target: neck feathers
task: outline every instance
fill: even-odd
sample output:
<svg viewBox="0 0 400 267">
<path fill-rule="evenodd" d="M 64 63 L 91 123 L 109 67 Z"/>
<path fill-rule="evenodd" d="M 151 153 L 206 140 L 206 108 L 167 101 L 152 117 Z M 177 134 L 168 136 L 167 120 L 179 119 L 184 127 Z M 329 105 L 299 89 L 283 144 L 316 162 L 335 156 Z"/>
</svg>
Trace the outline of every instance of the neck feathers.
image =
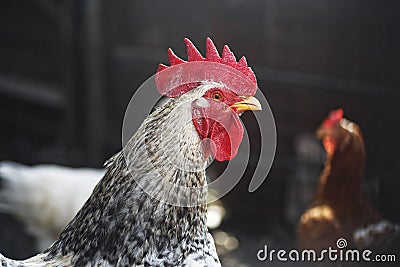
<svg viewBox="0 0 400 267">
<path fill-rule="evenodd" d="M 171 263 L 176 262 L 185 250 L 194 242 L 198 245 L 205 246 L 207 236 L 206 219 L 206 196 L 207 192 L 205 170 L 206 164 L 199 138 L 191 121 L 190 102 L 186 101 L 180 103 L 176 100 L 172 100 L 156 110 L 148 117 L 123 150 L 107 163 L 107 172 L 95 189 L 92 195 L 73 220 L 62 233 L 59 240 L 49 248 L 46 260 L 51 260 L 58 257 L 72 254 L 75 266 L 84 266 L 105 257 L 111 265 L 115 265 L 122 260 L 127 261 L 129 265 L 149 263 L 154 259 L 170 257 Z"/>
<path fill-rule="evenodd" d="M 323 199 L 331 201 L 347 201 L 350 195 L 354 199 L 362 197 L 362 187 L 365 165 L 365 147 L 361 135 L 346 133 L 337 144 L 334 153 L 327 156 L 327 160 L 321 176 L 317 192 L 317 199 Z"/>
</svg>

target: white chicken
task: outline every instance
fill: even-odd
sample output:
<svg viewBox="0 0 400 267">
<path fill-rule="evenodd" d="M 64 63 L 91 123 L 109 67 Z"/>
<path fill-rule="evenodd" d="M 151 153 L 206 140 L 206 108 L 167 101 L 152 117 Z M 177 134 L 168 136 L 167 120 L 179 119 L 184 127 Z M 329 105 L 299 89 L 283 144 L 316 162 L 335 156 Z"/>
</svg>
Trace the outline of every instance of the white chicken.
<svg viewBox="0 0 400 267">
<path fill-rule="evenodd" d="M 55 241 L 60 233 L 68 223 L 76 214 L 91 194 L 95 186 L 105 173 L 104 169 L 84 168 L 72 168 L 47 164 L 32 166 L 28 166 L 13 162 L 8 161 L 0 162 L 0 176 L 2 180 L 2 189 L 0 192 L 0 211 L 12 214 L 25 224 L 27 232 L 36 238 L 38 252 L 44 250 Z"/>
</svg>

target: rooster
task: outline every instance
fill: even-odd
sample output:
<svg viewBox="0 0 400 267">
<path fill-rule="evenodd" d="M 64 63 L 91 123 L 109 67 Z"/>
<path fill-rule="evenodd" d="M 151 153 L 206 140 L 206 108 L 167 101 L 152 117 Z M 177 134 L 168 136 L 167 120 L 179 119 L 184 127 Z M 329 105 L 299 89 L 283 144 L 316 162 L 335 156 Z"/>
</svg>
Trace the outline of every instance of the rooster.
<svg viewBox="0 0 400 267">
<path fill-rule="evenodd" d="M 206 39 L 206 57 L 204 58 L 189 39 L 185 39 L 188 56 L 188 62 L 178 58 L 170 48 L 167 54 L 172 67 L 160 64 L 157 73 L 156 85 L 161 93 L 171 99 L 153 111 L 145 120 L 121 151 L 105 163 L 106 172 L 83 207 L 67 226 L 56 241 L 44 252 L 24 261 L 16 261 L 0 256 L 1 266 L 211 266 L 220 266 L 213 239 L 208 232 L 206 224 L 206 197 L 207 191 L 205 169 L 211 158 L 221 161 L 229 160 L 236 156 L 243 134 L 243 128 L 238 115 L 247 110 L 261 110 L 261 104 L 253 97 L 257 88 L 256 78 L 243 56 L 238 62 L 228 46 L 225 46 L 221 57 L 211 39 Z M 232 71 L 217 75 L 215 80 L 207 79 L 177 86 L 166 91 L 164 86 L 182 77 L 170 76 L 170 82 L 166 81 L 162 74 L 176 66 L 181 67 L 197 62 L 210 62 L 227 68 Z M 247 80 L 250 87 L 232 90 L 231 85 L 236 78 L 231 75 L 239 71 Z M 210 70 L 202 68 L 201 72 L 206 74 Z M 178 76 L 183 73 L 175 72 Z"/>
<path fill-rule="evenodd" d="M 335 247 L 338 238 L 345 238 L 349 247 L 365 249 L 378 240 L 378 236 L 399 234 L 399 227 L 381 220 L 381 216 L 364 197 L 362 191 L 366 155 L 363 137 L 359 126 L 355 123 L 343 118 L 343 109 L 332 111 L 317 130 L 316 134 L 320 138 L 326 151 L 327 157 L 311 207 L 301 216 L 297 231 L 298 243 L 302 249 L 313 249 L 320 251 L 329 247 Z"/>
</svg>

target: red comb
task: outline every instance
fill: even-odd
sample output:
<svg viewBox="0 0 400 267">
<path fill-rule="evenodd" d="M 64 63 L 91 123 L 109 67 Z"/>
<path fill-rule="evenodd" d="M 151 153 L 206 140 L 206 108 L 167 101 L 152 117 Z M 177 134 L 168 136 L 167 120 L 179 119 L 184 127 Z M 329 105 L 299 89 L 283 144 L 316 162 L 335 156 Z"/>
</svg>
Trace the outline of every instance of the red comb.
<svg viewBox="0 0 400 267">
<path fill-rule="evenodd" d="M 257 83 L 255 75 L 250 67 L 247 66 L 247 62 L 244 56 L 238 61 L 236 61 L 236 57 L 226 44 L 223 49 L 222 56 L 221 58 L 216 47 L 210 38 L 206 38 L 206 54 L 205 59 L 191 41 L 187 38 L 184 39 L 187 50 L 188 60 L 186 61 L 176 56 L 172 49 L 168 49 L 168 59 L 171 66 L 167 66 L 163 64 L 159 64 L 157 71 L 158 73 L 170 67 L 191 62 L 209 62 L 220 63 L 231 67 L 245 75 L 253 85 L 251 89 L 247 90 L 246 93 L 254 95 L 257 88 Z M 189 91 L 199 84 L 197 82 L 189 83 L 178 86 L 168 91 L 163 90 L 165 82 L 158 79 L 156 79 L 156 85 L 160 92 L 168 97 L 177 97 Z M 228 74 L 225 79 L 231 79 L 233 83 L 234 78 L 229 78 Z M 222 73 L 220 76 L 224 76 Z"/>
<path fill-rule="evenodd" d="M 323 122 L 323 126 L 326 127 L 330 127 L 336 125 L 340 123 L 341 119 L 343 119 L 343 109 L 339 109 L 335 110 L 332 110 L 329 115 Z"/>
</svg>

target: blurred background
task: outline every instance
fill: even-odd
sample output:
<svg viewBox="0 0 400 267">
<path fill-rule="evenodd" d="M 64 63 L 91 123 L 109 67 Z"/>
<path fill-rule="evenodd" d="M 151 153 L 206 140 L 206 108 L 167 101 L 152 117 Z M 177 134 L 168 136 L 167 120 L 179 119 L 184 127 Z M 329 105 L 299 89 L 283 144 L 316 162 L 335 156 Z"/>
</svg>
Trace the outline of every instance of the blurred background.
<svg viewBox="0 0 400 267">
<path fill-rule="evenodd" d="M 121 148 L 121 128 L 125 109 L 136 88 L 156 71 L 159 62 L 167 63 L 167 48 L 172 47 L 178 56 L 187 57 L 182 38 L 189 37 L 204 55 L 206 37 L 211 37 L 221 52 L 223 44 L 228 44 L 237 57 L 244 55 L 257 76 L 259 86 L 266 96 L 275 116 L 278 140 L 276 158 L 269 176 L 260 189 L 254 193 L 247 192 L 251 169 L 235 189 L 222 199 L 227 215 L 217 233 L 232 235 L 235 244 L 227 247 L 226 266 L 256 266 L 256 252 L 266 243 L 273 247 L 295 247 L 294 230 L 299 217 L 310 201 L 323 166 L 324 154 L 319 141 L 314 138 L 314 131 L 331 109 L 343 107 L 346 117 L 360 125 L 365 138 L 367 153 L 365 193 L 375 207 L 389 220 L 400 222 L 399 201 L 399 122 L 400 80 L 398 75 L 400 58 L 400 2 L 385 0 L 314 1 L 310 0 L 245 0 L 168 1 L 32 0 L 28 1 L 1 1 L 0 9 L 0 160 L 11 160 L 26 164 L 52 163 L 70 166 L 101 167 L 104 161 Z M 23 258 L 35 253 L 34 242 L 19 221 L 1 213 L 0 218 L 0 251 L 11 257 Z M 256 124 L 251 113 L 241 116 L 250 129 Z"/>
</svg>

